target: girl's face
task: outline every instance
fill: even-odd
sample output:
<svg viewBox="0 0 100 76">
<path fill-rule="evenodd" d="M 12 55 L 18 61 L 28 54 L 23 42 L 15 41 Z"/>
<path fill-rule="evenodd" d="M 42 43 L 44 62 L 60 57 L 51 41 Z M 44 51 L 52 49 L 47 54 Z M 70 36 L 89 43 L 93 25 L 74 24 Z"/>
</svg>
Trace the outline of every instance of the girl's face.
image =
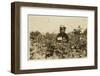
<svg viewBox="0 0 100 76">
<path fill-rule="evenodd" d="M 61 31 L 61 33 L 65 33 L 65 29 L 61 29 L 60 33 Z"/>
</svg>

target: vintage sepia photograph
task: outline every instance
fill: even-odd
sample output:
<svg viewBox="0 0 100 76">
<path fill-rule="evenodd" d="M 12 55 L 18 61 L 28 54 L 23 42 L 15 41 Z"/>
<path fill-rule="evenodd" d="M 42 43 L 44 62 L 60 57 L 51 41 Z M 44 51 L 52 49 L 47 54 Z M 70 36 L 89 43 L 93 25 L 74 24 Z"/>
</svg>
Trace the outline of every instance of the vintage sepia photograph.
<svg viewBox="0 0 100 76">
<path fill-rule="evenodd" d="M 87 17 L 83 17 L 75 16 L 77 17 L 71 16 L 54 16 L 38 15 L 28 15 L 28 25 L 29 29 L 28 27 L 29 33 L 28 31 L 29 36 L 28 34 L 29 39 L 28 43 L 29 51 L 28 49 L 29 54 L 28 56 L 30 60 L 39 59 L 60 59 L 77 58 L 82 58 L 87 57 L 87 25 L 88 19 Z"/>
<path fill-rule="evenodd" d="M 96 6 L 88 6 L 74 5 L 54 4 L 42 3 L 22 2 L 15 2 L 11 3 L 11 72 L 17 74 L 33 73 L 52 72 L 67 71 L 80 70 L 93 69 L 97 69 L 97 63 L 98 51 L 97 46 L 98 38 L 97 40 L 98 29 L 97 20 L 98 22 L 97 13 L 98 11 Z"/>
</svg>

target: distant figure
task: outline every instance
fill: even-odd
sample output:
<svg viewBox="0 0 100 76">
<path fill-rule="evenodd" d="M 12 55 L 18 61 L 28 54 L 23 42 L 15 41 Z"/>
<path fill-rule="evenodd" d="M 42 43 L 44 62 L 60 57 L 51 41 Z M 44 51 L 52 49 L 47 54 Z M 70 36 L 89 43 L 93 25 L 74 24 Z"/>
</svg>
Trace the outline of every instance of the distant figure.
<svg viewBox="0 0 100 76">
<path fill-rule="evenodd" d="M 63 43 L 61 42 L 66 43 L 67 43 L 69 39 L 68 40 L 68 35 L 65 33 L 66 27 L 62 25 L 60 27 L 60 34 L 59 32 L 56 39 L 58 43 Z"/>
</svg>

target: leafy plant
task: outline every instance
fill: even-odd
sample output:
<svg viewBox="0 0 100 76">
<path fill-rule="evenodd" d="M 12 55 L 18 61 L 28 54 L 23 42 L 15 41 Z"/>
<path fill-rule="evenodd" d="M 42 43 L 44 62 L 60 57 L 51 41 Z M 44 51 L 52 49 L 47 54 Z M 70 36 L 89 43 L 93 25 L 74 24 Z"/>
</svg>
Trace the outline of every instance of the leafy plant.
<svg viewBox="0 0 100 76">
<path fill-rule="evenodd" d="M 53 33 L 51 33 L 47 32 L 46 34 L 42 34 L 38 31 L 32 32 L 34 31 L 30 32 L 30 57 L 31 61 L 33 59 L 57 59 L 72 58 L 82 58 L 87 56 L 87 29 L 86 29 L 82 32 L 81 30 L 77 29 L 73 30 L 72 32 L 68 33 L 69 41 L 66 43 L 58 43 L 56 40 L 57 34 Z"/>
</svg>

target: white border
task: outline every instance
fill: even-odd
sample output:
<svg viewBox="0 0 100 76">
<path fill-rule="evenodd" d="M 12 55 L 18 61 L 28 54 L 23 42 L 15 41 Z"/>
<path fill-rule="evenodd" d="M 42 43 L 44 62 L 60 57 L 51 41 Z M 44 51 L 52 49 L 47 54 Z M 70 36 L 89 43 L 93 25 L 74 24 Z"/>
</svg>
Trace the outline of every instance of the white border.
<svg viewBox="0 0 100 76">
<path fill-rule="evenodd" d="M 21 10 L 20 14 L 21 18 L 20 29 L 21 33 L 20 31 L 21 35 L 20 33 L 20 44 L 21 44 L 20 48 L 21 46 L 20 51 L 20 68 L 21 70 L 30 69 L 35 69 L 50 68 L 64 67 L 68 67 L 83 66 L 94 65 L 94 11 L 80 10 L 76 10 L 72 9 L 74 10 L 66 9 L 57 9 L 45 8 L 29 7 L 21 7 L 20 12 Z M 69 59 L 53 60 L 38 60 L 28 61 L 27 58 L 27 52 L 28 48 L 27 43 L 28 39 L 27 41 L 28 38 L 27 37 L 28 28 L 27 30 L 28 25 L 27 27 L 28 22 L 27 17 L 28 14 L 33 14 L 48 15 L 53 15 L 68 16 L 79 16 L 88 17 L 88 25 L 87 29 L 88 27 L 87 42 L 88 40 L 87 44 L 88 54 L 87 58 L 77 59 Z"/>
</svg>

